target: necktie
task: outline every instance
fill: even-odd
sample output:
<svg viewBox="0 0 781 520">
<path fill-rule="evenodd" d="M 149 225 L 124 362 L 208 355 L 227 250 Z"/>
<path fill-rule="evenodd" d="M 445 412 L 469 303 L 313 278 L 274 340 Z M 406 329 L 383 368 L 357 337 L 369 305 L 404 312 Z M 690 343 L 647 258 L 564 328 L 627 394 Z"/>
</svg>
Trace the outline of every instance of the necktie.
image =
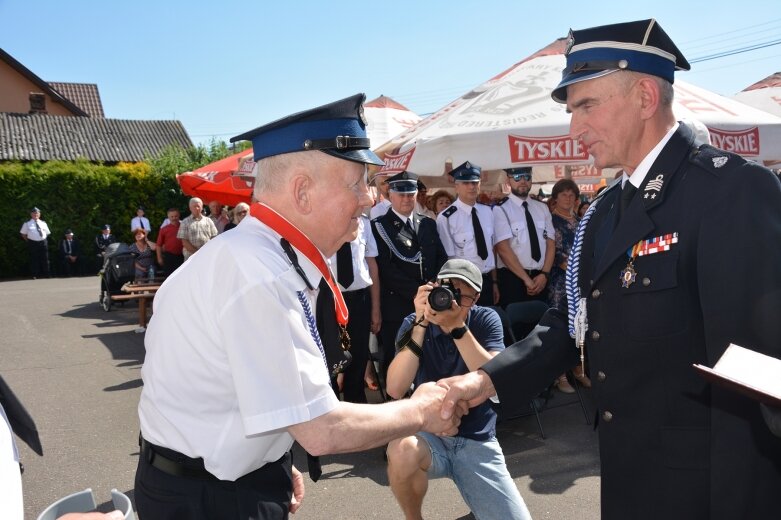
<svg viewBox="0 0 781 520">
<path fill-rule="evenodd" d="M 404 226 L 407 231 L 414 235 L 415 233 L 414 229 L 412 225 L 412 219 L 410 218 L 411 219 L 407 219 Z"/>
<path fill-rule="evenodd" d="M 35 221 L 35 224 L 37 231 L 42 239 L 45 239 L 41 228 L 38 223 L 38 221 Z"/>
<path fill-rule="evenodd" d="M 622 216 L 624 212 L 629 205 L 633 197 L 637 190 L 638 189 L 627 180 L 622 188 L 620 203 L 619 221 Z"/>
<path fill-rule="evenodd" d="M 350 242 L 345 242 L 337 252 L 336 258 L 337 262 L 337 280 L 341 286 L 347 290 L 354 280 L 353 262 Z"/>
<path fill-rule="evenodd" d="M 488 253 L 484 234 L 478 217 L 477 212 L 474 206 L 471 211 L 472 224 L 474 231 L 477 248 L 478 255 L 482 260 L 486 260 L 488 256 Z"/>
<path fill-rule="evenodd" d="M 531 256 L 534 261 L 540 261 L 541 255 L 540 246 L 535 224 L 529 210 L 527 200 L 522 203 L 524 208 L 531 248 Z"/>
</svg>

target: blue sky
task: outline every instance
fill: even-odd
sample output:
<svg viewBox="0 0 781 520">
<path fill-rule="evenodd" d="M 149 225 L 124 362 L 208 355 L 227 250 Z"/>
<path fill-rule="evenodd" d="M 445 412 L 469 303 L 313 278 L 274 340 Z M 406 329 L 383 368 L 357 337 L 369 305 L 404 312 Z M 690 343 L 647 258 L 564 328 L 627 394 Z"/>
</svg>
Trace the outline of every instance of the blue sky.
<svg viewBox="0 0 781 520">
<path fill-rule="evenodd" d="M 287 114 L 363 91 L 371 99 L 385 93 L 419 114 L 428 114 L 575 28 L 655 17 L 689 60 L 745 46 L 781 40 L 781 14 L 777 0 L 714 1 L 709 3 L 660 0 L 652 2 L 579 1 L 535 2 L 492 0 L 473 1 L 300 1 L 110 0 L 0 0 L 0 47 L 46 81 L 97 83 L 107 117 L 126 119 L 179 119 L 195 143 L 206 143 L 212 136 L 222 140 Z M 728 96 L 781 69 L 781 44 L 693 65 L 693 71 L 678 74 L 688 82 Z"/>
</svg>

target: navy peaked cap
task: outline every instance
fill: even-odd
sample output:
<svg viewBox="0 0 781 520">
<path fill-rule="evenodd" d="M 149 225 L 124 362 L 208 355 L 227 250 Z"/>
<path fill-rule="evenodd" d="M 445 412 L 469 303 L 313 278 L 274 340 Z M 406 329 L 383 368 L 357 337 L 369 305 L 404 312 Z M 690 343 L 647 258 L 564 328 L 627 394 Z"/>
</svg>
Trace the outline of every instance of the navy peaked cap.
<svg viewBox="0 0 781 520">
<path fill-rule="evenodd" d="M 31 208 L 30 212 L 32 213 L 36 212 L 40 212 L 40 209 L 38 207 L 35 207 Z"/>
<path fill-rule="evenodd" d="M 388 178 L 387 181 L 390 190 L 396 192 L 409 193 L 418 191 L 418 175 L 414 173 L 406 171 L 401 172 Z"/>
<path fill-rule="evenodd" d="M 246 140 L 252 141 L 255 161 L 268 157 L 293 152 L 318 150 L 338 158 L 355 162 L 372 164 L 380 166 L 385 164 L 370 148 L 370 142 L 366 132 L 366 121 L 363 110 L 364 94 L 360 93 L 350 97 L 318 107 L 293 114 L 231 138 L 231 142 Z"/>
<path fill-rule="evenodd" d="M 475 182 L 480 181 L 481 175 L 481 168 L 467 161 L 450 171 L 449 173 L 453 178 L 455 182 Z"/>
<path fill-rule="evenodd" d="M 566 103 L 567 94 L 566 87 L 574 83 L 597 78 L 618 70 L 627 70 L 654 75 L 674 83 L 674 70 L 690 70 L 690 65 L 681 52 L 657 22 L 653 19 L 643 20 L 595 27 L 576 31 L 570 30 L 565 53 L 567 60 L 566 66 L 562 73 L 562 79 L 551 95 L 555 102 Z"/>
</svg>

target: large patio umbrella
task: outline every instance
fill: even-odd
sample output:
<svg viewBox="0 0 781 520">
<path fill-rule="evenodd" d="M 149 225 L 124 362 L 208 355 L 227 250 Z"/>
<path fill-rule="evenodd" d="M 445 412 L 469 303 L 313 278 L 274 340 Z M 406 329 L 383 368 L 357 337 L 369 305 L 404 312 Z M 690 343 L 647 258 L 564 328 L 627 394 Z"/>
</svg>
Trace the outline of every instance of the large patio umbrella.
<svg viewBox="0 0 781 520">
<path fill-rule="evenodd" d="M 737 94 L 733 98 L 743 103 L 768 112 L 781 117 L 781 72 L 777 72 L 754 84 L 753 84 Z"/>
<path fill-rule="evenodd" d="M 177 175 L 177 180 L 183 192 L 187 195 L 199 197 L 207 203 L 213 200 L 217 200 L 223 205 L 234 206 L 240 202 L 250 202 L 254 184 L 254 165 L 252 148 L 248 149 L 194 170 Z"/>
<path fill-rule="evenodd" d="M 591 159 L 580 143 L 569 137 L 569 118 L 564 106 L 553 101 L 549 94 L 559 82 L 565 63 L 565 39 L 560 39 L 473 89 L 376 150 L 386 160 L 385 173 L 407 169 L 429 178 L 425 183 L 430 186 L 446 186 L 450 180 L 445 171 L 468 160 L 482 167 L 488 184 L 502 180 L 501 169 L 525 165 L 534 166 L 535 180 L 553 180 L 567 176 L 596 183 L 603 173 L 591 165 Z M 678 119 L 690 119 L 704 123 L 710 132 L 713 144 L 741 154 L 751 159 L 770 162 L 781 159 L 781 119 L 769 114 L 676 79 L 674 111 Z M 614 172 L 605 172 L 611 179 Z"/>
<path fill-rule="evenodd" d="M 401 104 L 389 97 L 382 95 L 380 97 L 364 103 L 364 114 L 367 121 L 367 133 L 373 148 L 378 147 L 397 135 L 407 130 L 423 119 Z"/>
</svg>

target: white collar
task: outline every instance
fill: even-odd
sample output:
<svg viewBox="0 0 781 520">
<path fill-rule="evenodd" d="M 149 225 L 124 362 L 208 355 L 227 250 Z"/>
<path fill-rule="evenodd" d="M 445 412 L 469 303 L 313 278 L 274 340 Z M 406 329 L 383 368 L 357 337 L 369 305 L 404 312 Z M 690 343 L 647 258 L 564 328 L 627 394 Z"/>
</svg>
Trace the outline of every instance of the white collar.
<svg viewBox="0 0 781 520">
<path fill-rule="evenodd" d="M 413 218 L 413 214 L 408 215 L 410 216 L 405 216 L 398 212 L 394 209 L 391 206 L 391 209 L 401 221 L 405 223 L 409 221 L 411 227 L 414 223 Z"/>
<path fill-rule="evenodd" d="M 634 187 L 639 188 L 642 184 L 650 168 L 679 126 L 677 121 L 674 126 L 670 129 L 654 148 L 648 153 L 628 179 Z M 627 177 L 626 172 L 624 172 L 622 179 L 622 188 Z"/>
<path fill-rule="evenodd" d="M 455 206 L 464 211 L 468 213 L 471 213 L 472 209 L 476 206 L 472 206 L 467 204 L 459 199 L 457 199 L 454 203 Z"/>
</svg>

